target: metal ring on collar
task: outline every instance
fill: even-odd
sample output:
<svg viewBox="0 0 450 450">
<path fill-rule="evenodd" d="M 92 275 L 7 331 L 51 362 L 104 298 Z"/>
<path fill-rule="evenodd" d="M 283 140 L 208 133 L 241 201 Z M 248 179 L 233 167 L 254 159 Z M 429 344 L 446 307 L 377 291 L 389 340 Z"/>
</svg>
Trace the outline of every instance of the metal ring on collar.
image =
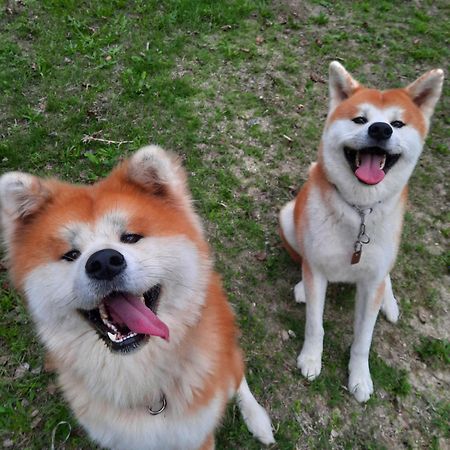
<svg viewBox="0 0 450 450">
<path fill-rule="evenodd" d="M 167 403 L 165 395 L 163 394 L 161 398 L 162 407 L 158 410 L 152 410 L 150 406 L 147 406 L 147 408 L 148 412 L 152 415 L 158 415 L 164 411 L 166 409 Z"/>
</svg>

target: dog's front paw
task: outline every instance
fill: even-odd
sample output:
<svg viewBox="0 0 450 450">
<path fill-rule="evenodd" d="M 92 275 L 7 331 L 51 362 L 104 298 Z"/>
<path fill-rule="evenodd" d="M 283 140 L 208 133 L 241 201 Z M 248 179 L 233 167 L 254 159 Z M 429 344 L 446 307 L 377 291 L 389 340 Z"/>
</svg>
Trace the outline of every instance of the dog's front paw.
<svg viewBox="0 0 450 450">
<path fill-rule="evenodd" d="M 392 323 L 397 323 L 399 316 L 399 309 L 398 304 L 395 298 L 392 293 L 387 293 L 384 297 L 381 309 L 387 320 Z"/>
<path fill-rule="evenodd" d="M 354 395 L 354 396 L 358 402 L 362 403 L 368 401 L 370 397 L 373 392 L 373 383 L 370 374 L 369 370 L 354 370 L 350 372 L 348 388 L 349 386 L 349 391 Z"/>
<path fill-rule="evenodd" d="M 306 302 L 306 298 L 304 286 L 303 281 L 301 281 L 295 285 L 294 290 L 294 297 L 296 302 L 299 303 L 304 303 Z"/>
<path fill-rule="evenodd" d="M 302 351 L 299 355 L 297 359 L 297 366 L 301 371 L 302 375 L 310 381 L 314 380 L 320 374 L 321 370 L 321 355 L 316 355 L 312 354 Z"/>
</svg>

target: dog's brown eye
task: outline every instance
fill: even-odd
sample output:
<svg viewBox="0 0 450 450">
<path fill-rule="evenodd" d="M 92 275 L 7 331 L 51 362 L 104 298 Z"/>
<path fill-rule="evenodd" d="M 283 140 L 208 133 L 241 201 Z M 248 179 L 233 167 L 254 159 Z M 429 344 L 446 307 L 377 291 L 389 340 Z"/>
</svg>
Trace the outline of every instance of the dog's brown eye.
<svg viewBox="0 0 450 450">
<path fill-rule="evenodd" d="M 71 262 L 76 260 L 81 254 L 81 252 L 75 249 L 73 249 L 63 255 L 62 255 L 61 259 Z"/>
<path fill-rule="evenodd" d="M 404 122 L 397 120 L 392 122 L 391 121 L 390 125 L 395 128 L 401 128 L 406 125 Z"/>
<path fill-rule="evenodd" d="M 120 239 L 122 243 L 125 243 L 132 244 L 137 242 L 143 238 L 143 236 L 138 234 L 126 233 L 128 234 L 122 234 L 121 238 Z"/>
<path fill-rule="evenodd" d="M 366 117 L 362 116 L 360 116 L 353 118 L 352 121 L 357 124 L 366 124 L 368 121 Z"/>
</svg>

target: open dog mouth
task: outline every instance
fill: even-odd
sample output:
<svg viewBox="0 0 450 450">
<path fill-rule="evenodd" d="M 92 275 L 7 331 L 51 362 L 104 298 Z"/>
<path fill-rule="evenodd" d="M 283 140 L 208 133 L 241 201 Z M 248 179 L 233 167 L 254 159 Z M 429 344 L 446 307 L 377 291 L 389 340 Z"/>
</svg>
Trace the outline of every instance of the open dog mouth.
<svg viewBox="0 0 450 450">
<path fill-rule="evenodd" d="M 399 154 L 390 154 L 380 147 L 369 147 L 357 150 L 352 149 L 348 147 L 344 147 L 344 152 L 351 169 L 360 182 L 370 185 L 375 185 L 382 181 L 389 170 L 397 162 L 401 155 Z"/>
<path fill-rule="evenodd" d="M 140 297 L 130 293 L 114 291 L 104 298 L 98 307 L 91 310 L 78 310 L 85 317 L 112 351 L 126 353 L 136 349 L 148 340 L 149 336 L 156 336 L 169 340 L 169 328 L 156 316 L 161 292 L 161 285 L 157 284 L 147 291 Z"/>
</svg>

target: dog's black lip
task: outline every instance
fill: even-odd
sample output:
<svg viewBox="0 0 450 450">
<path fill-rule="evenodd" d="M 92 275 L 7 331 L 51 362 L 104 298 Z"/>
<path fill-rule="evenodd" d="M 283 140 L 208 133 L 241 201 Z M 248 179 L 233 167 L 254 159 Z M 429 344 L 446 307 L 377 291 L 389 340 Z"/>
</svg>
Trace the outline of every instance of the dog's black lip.
<svg viewBox="0 0 450 450">
<path fill-rule="evenodd" d="M 100 316 L 99 308 L 95 308 L 90 310 L 78 310 L 79 312 L 95 330 L 99 336 L 105 343 L 109 347 L 112 352 L 126 354 L 138 349 L 143 344 L 149 340 L 149 336 L 144 334 L 136 334 L 119 343 L 111 341 L 107 334 L 110 330 L 104 323 Z M 146 306 L 156 314 L 159 304 L 161 289 L 161 284 L 156 284 L 144 293 L 143 295 Z M 119 291 L 113 291 L 104 298 L 114 295 Z"/>
<path fill-rule="evenodd" d="M 353 149 L 349 147 L 344 147 L 344 153 L 348 163 L 353 173 L 357 170 L 355 159 L 357 151 L 358 152 L 374 153 L 381 155 L 386 155 L 386 161 L 383 170 L 386 175 L 388 172 L 395 164 L 399 159 L 401 155 L 400 153 L 391 153 L 380 147 L 374 146 L 372 147 L 366 147 L 359 149 Z M 361 183 L 366 184 L 360 180 Z"/>
</svg>

